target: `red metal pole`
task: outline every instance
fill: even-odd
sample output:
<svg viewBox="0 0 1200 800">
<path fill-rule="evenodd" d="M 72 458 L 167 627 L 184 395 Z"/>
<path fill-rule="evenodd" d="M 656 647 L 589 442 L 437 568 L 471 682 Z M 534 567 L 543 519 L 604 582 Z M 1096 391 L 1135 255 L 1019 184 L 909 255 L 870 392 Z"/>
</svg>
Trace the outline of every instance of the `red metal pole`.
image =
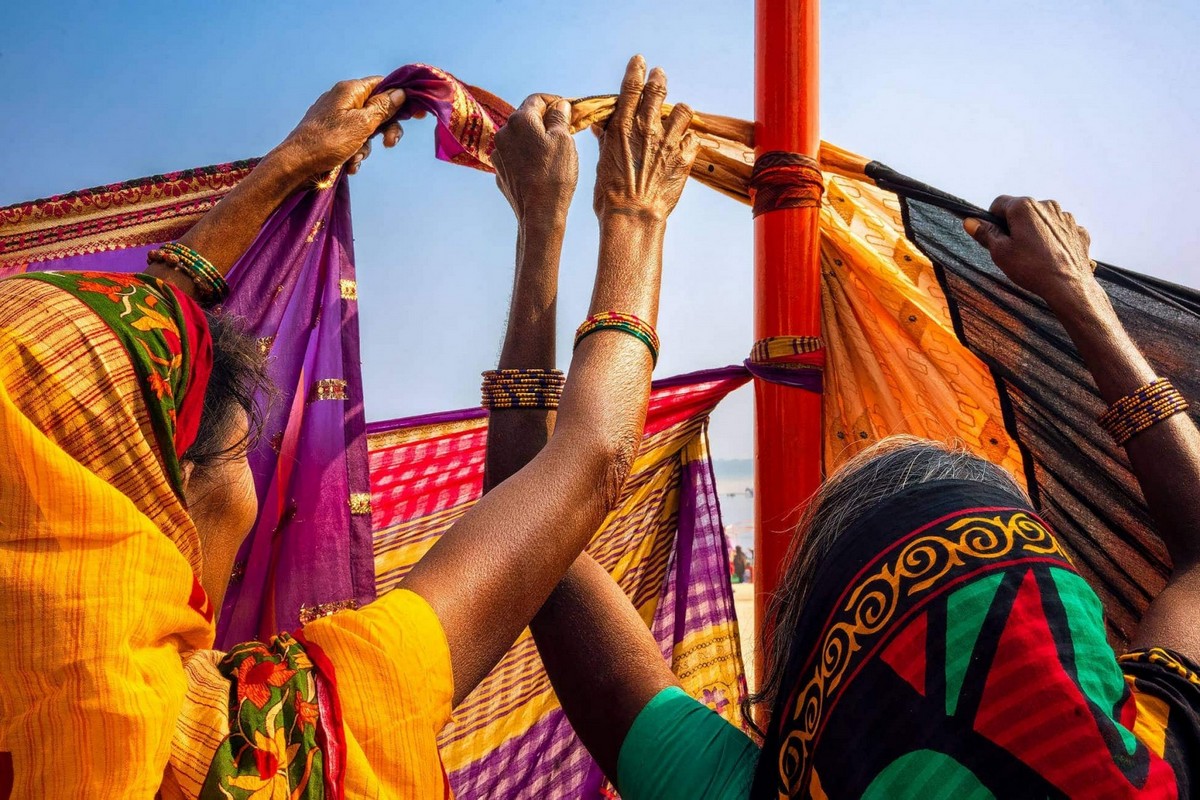
<svg viewBox="0 0 1200 800">
<path fill-rule="evenodd" d="M 804 502 L 817 488 L 821 479 L 821 396 L 761 382 L 756 383 L 755 516 L 755 609 L 758 632 L 762 634 L 768 597 L 773 593 Z M 756 84 L 756 153 L 787 151 L 817 157 L 819 145 L 818 107 L 819 0 L 756 0 L 755 80 Z M 781 335 L 818 336 L 821 329 L 818 208 L 786 208 L 761 214 L 755 220 L 755 339 Z M 755 657 L 761 671 L 761 650 Z"/>
</svg>

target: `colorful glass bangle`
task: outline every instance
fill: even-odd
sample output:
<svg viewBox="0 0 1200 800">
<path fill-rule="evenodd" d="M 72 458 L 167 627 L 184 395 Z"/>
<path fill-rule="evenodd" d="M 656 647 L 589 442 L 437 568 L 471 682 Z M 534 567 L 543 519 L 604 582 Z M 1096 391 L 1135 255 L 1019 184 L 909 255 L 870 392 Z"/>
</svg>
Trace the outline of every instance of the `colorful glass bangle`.
<svg viewBox="0 0 1200 800">
<path fill-rule="evenodd" d="M 228 296 L 229 287 L 221 273 L 206 259 L 194 250 L 177 242 L 172 242 L 148 253 L 148 262 L 159 262 L 188 276 L 195 286 L 198 298 L 206 305 L 220 303 Z"/>
<path fill-rule="evenodd" d="M 537 409 L 552 410 L 558 407 L 565 381 L 565 377 L 561 371 L 554 369 L 533 368 L 521 369 L 488 370 L 483 373 L 481 406 L 490 409 Z"/>
<path fill-rule="evenodd" d="M 577 349 L 581 341 L 595 332 L 603 330 L 612 330 L 622 332 L 632 336 L 645 344 L 650 351 L 653 365 L 657 364 L 660 342 L 654 327 L 634 315 L 622 312 L 603 312 L 589 317 L 578 327 L 573 345 Z"/>
<path fill-rule="evenodd" d="M 1166 378 L 1158 378 L 1113 403 L 1099 418 L 1099 424 L 1122 446 L 1136 435 L 1173 416 L 1189 410 L 1189 404 Z"/>
</svg>

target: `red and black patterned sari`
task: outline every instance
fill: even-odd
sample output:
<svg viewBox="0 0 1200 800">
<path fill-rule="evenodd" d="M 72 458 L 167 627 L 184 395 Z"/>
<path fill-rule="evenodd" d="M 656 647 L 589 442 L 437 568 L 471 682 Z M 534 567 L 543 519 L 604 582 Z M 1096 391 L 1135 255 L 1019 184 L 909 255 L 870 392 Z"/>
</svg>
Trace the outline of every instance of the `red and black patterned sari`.
<svg viewBox="0 0 1200 800">
<path fill-rule="evenodd" d="M 1200 786 L 1200 680 L 1195 666 L 1177 654 L 1157 649 L 1115 656 L 1106 639 L 1101 603 L 1038 515 L 1013 494 L 972 482 L 938 481 L 903 492 L 872 511 L 838 539 L 817 575 L 801 626 L 792 643 L 783 690 L 778 697 L 755 778 L 753 797 L 1072 797 L 1190 797 Z"/>
</svg>

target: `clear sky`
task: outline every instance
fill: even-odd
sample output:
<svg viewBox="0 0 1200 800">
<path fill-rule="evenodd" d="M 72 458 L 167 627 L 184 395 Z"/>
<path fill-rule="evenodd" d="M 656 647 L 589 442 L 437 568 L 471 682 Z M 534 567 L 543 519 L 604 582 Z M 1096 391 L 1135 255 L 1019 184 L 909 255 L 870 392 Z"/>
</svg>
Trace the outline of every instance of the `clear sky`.
<svg viewBox="0 0 1200 800">
<path fill-rule="evenodd" d="M 541 0 L 457 0 L 453 3 L 381 2 L 69 2 L 8 0 L 0 12 L 0 205 L 134 177 L 263 154 L 291 129 L 313 98 L 338 79 L 381 73 L 415 60 L 438 65 L 515 103 L 534 90 L 576 96 L 615 91 L 627 56 L 637 51 L 669 72 L 672 95 L 702 111 L 751 118 L 753 111 L 753 17 L 751 0 L 552 2 Z M 1196 190 L 1200 187 L 1200 2 L 1099 0 L 1067 3 L 965 0 L 824 0 L 821 128 L 826 139 L 984 205 L 997 193 L 1056 197 L 1092 231 L 1096 257 L 1190 285 L 1200 285 Z M 410 123 L 399 149 L 376 152 L 352 182 L 368 419 L 380 419 L 476 404 L 479 373 L 497 357 L 510 288 L 515 222 L 489 175 L 435 161 L 429 120 Z M 746 208 L 693 184 L 672 218 L 667 245 L 658 376 L 741 361 L 751 346 L 751 219 Z M 596 231 L 590 203 L 595 147 L 590 136 L 580 136 L 582 182 L 570 222 L 561 285 L 560 363 L 566 365 L 571 331 L 585 313 L 595 261 Z M 744 389 L 718 410 L 713 428 L 715 456 L 733 459 L 751 454 L 751 399 Z"/>
</svg>

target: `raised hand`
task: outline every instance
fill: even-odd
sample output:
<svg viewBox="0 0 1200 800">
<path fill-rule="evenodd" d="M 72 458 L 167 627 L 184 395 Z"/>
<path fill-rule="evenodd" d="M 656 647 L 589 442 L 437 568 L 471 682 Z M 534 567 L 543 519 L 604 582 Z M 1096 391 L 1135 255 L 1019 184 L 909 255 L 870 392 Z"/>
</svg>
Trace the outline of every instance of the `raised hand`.
<svg viewBox="0 0 1200 800">
<path fill-rule="evenodd" d="M 550 95 L 534 94 L 527 98 L 496 135 L 492 161 L 496 170 L 498 186 L 509 201 L 518 219 L 523 223 L 537 219 L 564 221 L 578 180 L 578 160 L 576 148 L 569 129 L 570 105 L 567 101 Z"/>
<path fill-rule="evenodd" d="M 973 218 L 964 220 L 965 230 L 988 251 L 999 268 L 1017 285 L 1040 296 L 1052 306 L 1070 302 L 1081 295 L 1093 282 L 1094 263 L 1089 258 L 1090 235 L 1068 212 L 1064 212 L 1056 201 L 1037 201 L 1028 197 L 1000 196 L 991 204 L 990 212 L 1005 220 L 1009 230 L 1007 234 L 991 223 Z"/>
<path fill-rule="evenodd" d="M 339 82 L 319 97 L 277 150 L 287 155 L 289 162 L 307 175 L 319 175 L 344 164 L 353 175 L 370 152 L 370 138 L 382 128 L 384 147 L 393 147 L 404 134 L 398 122 L 386 124 L 405 102 L 405 93 L 401 88 L 378 94 L 372 94 L 383 77 L 373 77 Z"/>
<path fill-rule="evenodd" d="M 675 106 L 664 125 L 661 110 L 667 93 L 667 77 L 660 68 L 654 68 L 647 79 L 644 59 L 639 55 L 629 60 L 615 110 L 606 127 L 600 134 L 600 155 L 593 203 L 598 216 L 625 215 L 660 221 L 668 216 L 678 201 L 700 145 L 699 139 L 687 130 L 693 115 L 690 108 L 682 103 Z"/>
</svg>

